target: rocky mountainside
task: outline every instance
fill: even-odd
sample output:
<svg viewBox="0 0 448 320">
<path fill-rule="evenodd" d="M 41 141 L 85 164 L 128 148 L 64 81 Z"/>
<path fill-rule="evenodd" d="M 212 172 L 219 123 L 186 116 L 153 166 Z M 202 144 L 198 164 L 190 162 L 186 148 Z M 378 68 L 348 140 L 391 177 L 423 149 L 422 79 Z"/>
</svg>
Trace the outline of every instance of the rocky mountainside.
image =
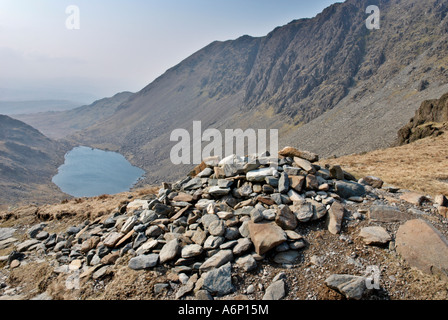
<svg viewBox="0 0 448 320">
<path fill-rule="evenodd" d="M 401 299 L 448 299 L 448 252 L 447 229 L 448 199 L 441 195 L 434 198 L 385 185 L 380 178 L 368 176 L 356 181 L 352 175 L 336 165 L 322 167 L 300 157 L 298 149 L 286 148 L 275 157 L 253 155 L 243 159 L 235 156 L 222 159 L 213 157 L 197 168 L 195 176 L 188 176 L 172 184 L 163 183 L 162 187 L 152 191 L 67 201 L 55 206 L 21 208 L 0 214 L 0 299 L 95 299 L 244 300 Z M 278 166 L 269 166 L 274 160 Z"/>
<path fill-rule="evenodd" d="M 49 139 L 37 130 L 24 123 L 6 116 L 0 114 L 0 191 L 1 195 L 0 202 L 0 206 L 9 205 L 17 205 L 26 201 L 41 203 L 48 202 L 52 202 L 56 199 L 61 199 L 65 196 L 51 181 L 52 176 L 57 173 L 57 169 L 64 161 L 64 155 L 69 149 L 69 145 Z"/>
<path fill-rule="evenodd" d="M 245 36 L 232 41 L 214 42 L 186 59 L 133 96 L 110 117 L 69 138 L 78 143 L 120 151 L 135 165 L 147 170 L 146 183 L 178 178 L 185 169 L 172 170 L 169 153 L 174 144 L 170 140 L 170 133 L 175 129 L 182 128 L 191 131 L 193 120 L 201 120 L 203 128 L 230 129 L 280 129 L 280 145 L 294 145 L 327 156 L 335 154 L 339 155 L 376 149 L 387 146 L 396 138 L 396 132 L 407 122 L 423 100 L 435 98 L 448 91 L 448 61 L 445 56 L 448 49 L 448 8 L 446 2 L 438 0 L 421 1 L 415 0 L 349 0 L 331 6 L 314 18 L 297 20 L 276 29 L 264 37 L 256 38 Z M 367 5 L 376 4 L 381 10 L 381 29 L 368 31 L 365 24 Z"/>
<path fill-rule="evenodd" d="M 437 136 L 443 134 L 444 130 L 448 129 L 448 94 L 444 94 L 440 99 L 436 99 L 424 101 L 416 112 L 415 115 L 408 124 L 399 130 L 397 144 L 400 145 L 407 144 L 423 138 L 431 136 Z"/>
<path fill-rule="evenodd" d="M 121 92 L 109 98 L 106 98 L 96 101 L 90 105 L 83 106 L 65 111 L 55 111 L 14 115 L 14 118 L 24 122 L 39 130 L 48 137 L 54 139 L 61 139 L 75 132 L 86 128 L 114 114 L 117 108 L 129 98 L 133 94 L 130 92 Z"/>
</svg>

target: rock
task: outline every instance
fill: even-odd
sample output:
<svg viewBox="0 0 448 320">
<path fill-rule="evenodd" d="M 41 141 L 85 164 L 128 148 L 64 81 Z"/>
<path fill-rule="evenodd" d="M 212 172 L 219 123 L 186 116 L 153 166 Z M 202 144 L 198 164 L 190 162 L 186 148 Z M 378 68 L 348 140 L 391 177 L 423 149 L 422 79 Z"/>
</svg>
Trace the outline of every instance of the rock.
<svg viewBox="0 0 448 320">
<path fill-rule="evenodd" d="M 205 301 L 209 300 L 213 300 L 213 298 L 207 290 L 198 290 L 195 295 L 195 300 L 201 300 Z"/>
<path fill-rule="evenodd" d="M 176 258 L 180 252 L 181 248 L 178 239 L 173 239 L 165 244 L 161 250 L 159 254 L 160 263 L 162 264 Z"/>
<path fill-rule="evenodd" d="M 380 178 L 372 176 L 369 176 L 362 178 L 357 182 L 364 185 L 368 185 L 374 188 L 381 189 L 384 183 Z"/>
<path fill-rule="evenodd" d="M 194 233 L 191 239 L 193 242 L 197 244 L 202 246 L 207 238 L 207 233 L 200 228 L 197 228 Z"/>
<path fill-rule="evenodd" d="M 329 172 L 331 180 L 332 179 L 340 180 L 344 180 L 344 172 L 340 166 L 338 165 L 333 165 L 329 167 Z"/>
<path fill-rule="evenodd" d="M 38 224 L 33 226 L 27 230 L 27 232 L 28 236 L 32 239 L 35 238 L 38 233 L 44 229 L 44 228 L 48 225 L 44 223 L 40 223 Z M 2 233 L 0 230 L 0 240 L 4 240 L 2 238 Z M 8 228 L 9 230 L 13 230 L 11 236 L 15 231 L 14 229 L 10 229 Z"/>
<path fill-rule="evenodd" d="M 110 265 L 115 264 L 119 257 L 119 252 L 112 252 L 105 256 L 101 259 L 101 263 L 104 265 Z"/>
<path fill-rule="evenodd" d="M 448 199 L 443 195 L 436 195 L 434 199 L 434 203 L 439 206 L 448 207 Z"/>
<path fill-rule="evenodd" d="M 40 231 L 36 236 L 35 238 L 40 241 L 42 241 L 48 238 L 49 237 L 49 233 L 45 231 Z"/>
<path fill-rule="evenodd" d="M 295 202 L 299 202 L 305 200 L 305 198 L 304 197 L 300 195 L 296 192 L 293 190 L 291 188 L 287 194 L 290 200 L 290 201 Z M 279 203 L 276 200 L 277 204 Z M 280 205 L 282 203 L 281 201 Z M 272 196 L 274 196 L 273 194 Z"/>
<path fill-rule="evenodd" d="M 397 252 L 412 266 L 417 268 L 428 274 L 439 274 L 448 277 L 448 241 L 432 224 L 420 219 L 408 221 L 399 228 L 396 235 L 395 243 Z"/>
<path fill-rule="evenodd" d="M 419 206 L 423 203 L 422 202 L 426 200 L 426 197 L 418 193 L 412 192 L 407 192 L 400 196 L 400 199 L 412 204 Z"/>
<path fill-rule="evenodd" d="M 276 224 L 280 226 L 283 230 L 294 230 L 297 226 L 297 219 L 296 217 L 289 207 L 285 205 L 280 205 L 277 210 L 277 214 L 275 220 Z"/>
<path fill-rule="evenodd" d="M 309 221 L 313 218 L 314 214 L 314 209 L 311 203 L 306 202 L 304 203 L 295 205 L 291 207 L 291 209 L 298 221 L 302 223 L 305 223 Z"/>
<path fill-rule="evenodd" d="M 112 232 L 104 239 L 103 243 L 106 247 L 113 248 L 114 248 L 119 241 L 124 237 L 124 233 Z"/>
<path fill-rule="evenodd" d="M 70 235 L 74 235 L 78 234 L 81 230 L 79 227 L 73 226 L 71 227 L 69 227 L 66 231 L 67 234 Z"/>
<path fill-rule="evenodd" d="M 19 267 L 21 263 L 19 260 L 13 260 L 12 262 L 11 260 L 10 266 L 9 264 L 10 269 L 14 269 Z"/>
<path fill-rule="evenodd" d="M 230 193 L 230 188 L 222 188 L 218 186 L 214 186 L 216 187 L 211 187 L 208 192 L 209 192 L 210 195 L 217 197 L 221 197 L 226 195 Z"/>
<path fill-rule="evenodd" d="M 220 251 L 209 258 L 200 266 L 199 270 L 202 271 L 207 271 L 214 268 L 217 268 L 229 262 L 233 261 L 233 255 L 232 250 L 222 250 Z"/>
<path fill-rule="evenodd" d="M 81 250 L 81 252 L 85 254 L 96 247 L 99 243 L 100 241 L 100 237 L 96 236 L 93 236 L 82 243 Z"/>
<path fill-rule="evenodd" d="M 276 210 L 272 209 L 269 209 L 262 211 L 262 217 L 266 220 L 272 221 L 275 220 L 276 214 L 277 216 Z"/>
<path fill-rule="evenodd" d="M 218 221 L 220 221 L 219 217 L 215 214 L 206 214 L 201 217 L 201 221 L 205 229 L 208 230 L 209 227 L 211 223 Z"/>
<path fill-rule="evenodd" d="M 137 210 L 144 210 L 149 209 L 149 202 L 146 200 L 135 200 L 131 202 L 126 206 L 126 210 L 128 213 L 132 213 Z"/>
<path fill-rule="evenodd" d="M 189 293 L 193 290 L 198 279 L 198 275 L 196 274 L 193 275 L 193 276 L 189 278 L 186 284 L 180 288 L 176 294 L 175 298 L 178 299 Z"/>
<path fill-rule="evenodd" d="M 345 212 L 345 208 L 341 203 L 337 202 L 333 202 L 328 212 L 327 227 L 328 231 L 333 234 L 338 234 L 341 232 L 342 224 Z"/>
<path fill-rule="evenodd" d="M 390 241 L 392 240 L 390 235 L 389 235 L 385 229 L 379 226 L 374 226 L 370 227 L 366 227 L 362 229 L 361 230 L 359 235 L 367 245 L 382 245 L 386 244 Z"/>
<path fill-rule="evenodd" d="M 221 244 L 225 241 L 224 237 L 220 236 L 216 236 L 210 235 L 206 240 L 204 243 L 203 247 L 205 250 L 209 250 L 218 249 Z"/>
<path fill-rule="evenodd" d="M 238 238 L 237 244 L 234 246 L 232 251 L 234 255 L 240 255 L 251 249 L 252 245 L 253 245 L 251 240 L 247 238 L 240 238 L 239 240 Z"/>
<path fill-rule="evenodd" d="M 290 250 L 282 252 L 281 252 L 277 254 L 274 258 L 274 262 L 280 264 L 292 264 L 296 261 L 299 256 L 299 252 L 298 252 L 295 250 Z"/>
<path fill-rule="evenodd" d="M 289 178 L 287 173 L 283 172 L 284 173 L 281 173 L 278 183 L 278 189 L 280 193 L 286 193 L 288 192 L 290 187 L 290 183 Z"/>
<path fill-rule="evenodd" d="M 146 224 L 151 222 L 157 219 L 157 214 L 152 210 L 144 210 L 140 215 L 139 221 L 143 224 Z"/>
<path fill-rule="evenodd" d="M 237 265 L 245 271 L 248 272 L 255 269 L 257 267 L 257 263 L 255 259 L 254 259 L 252 255 L 248 254 L 248 255 L 240 257 L 235 261 Z"/>
<path fill-rule="evenodd" d="M 132 269 L 135 270 L 139 270 L 148 269 L 156 266 L 158 262 L 159 258 L 159 254 L 151 254 L 147 255 L 141 255 L 130 259 L 128 266 Z"/>
<path fill-rule="evenodd" d="M 241 225 L 238 230 L 241 235 L 241 236 L 245 237 L 249 237 L 250 236 L 249 227 L 249 221 L 244 221 Z"/>
<path fill-rule="evenodd" d="M 1 250 L 5 249 L 11 246 L 17 242 L 19 240 L 11 237 L 0 241 L 0 250 Z"/>
<path fill-rule="evenodd" d="M 262 300 L 279 300 L 285 297 L 286 296 L 286 292 L 285 283 L 283 279 L 274 282 L 267 288 Z"/>
<path fill-rule="evenodd" d="M 203 184 L 202 181 L 202 179 L 198 177 L 192 179 L 183 185 L 182 188 L 185 190 L 195 190 L 201 188 Z"/>
<path fill-rule="evenodd" d="M 193 200 L 193 196 L 189 194 L 181 192 L 182 193 L 177 194 L 173 199 L 174 202 L 192 202 Z"/>
<path fill-rule="evenodd" d="M 246 180 L 252 182 L 261 182 L 265 181 L 265 178 L 269 176 L 273 176 L 274 174 L 274 169 L 269 167 L 270 168 L 263 168 L 247 172 L 246 176 Z"/>
<path fill-rule="evenodd" d="M 160 216 L 169 216 L 174 211 L 173 207 L 160 203 L 156 203 L 158 204 L 155 204 L 153 209 L 156 214 Z"/>
<path fill-rule="evenodd" d="M 336 290 L 342 294 L 348 299 L 360 300 L 363 296 L 367 288 L 366 285 L 366 278 L 352 275 L 347 275 L 333 274 L 324 281 L 326 285 L 334 290 Z"/>
<path fill-rule="evenodd" d="M 262 255 L 270 250 L 275 247 L 286 241 L 287 237 L 285 233 L 277 224 L 273 223 L 256 224 L 252 222 L 248 222 L 248 226 L 250 238 L 254 245 L 257 254 Z"/>
<path fill-rule="evenodd" d="M 335 184 L 336 193 L 343 198 L 347 199 L 351 197 L 361 197 L 365 195 L 366 191 L 364 186 L 360 184 L 355 182 L 343 181 L 337 181 Z"/>
<path fill-rule="evenodd" d="M 183 258 L 190 258 L 198 256 L 202 254 L 203 250 L 203 249 L 200 245 L 196 244 L 190 244 L 192 245 L 188 245 L 183 248 L 182 247 L 181 256 Z"/>
<path fill-rule="evenodd" d="M 296 191 L 300 193 L 303 191 L 303 187 L 305 186 L 306 177 L 304 176 L 292 176 L 289 178 L 290 182 L 290 187 Z"/>
<path fill-rule="evenodd" d="M 380 205 L 374 205 L 376 206 L 371 206 L 369 210 L 369 218 L 371 221 L 378 222 L 400 222 L 405 221 L 409 219 L 409 217 L 406 213 L 402 213 L 398 208 L 390 206 Z"/>
<path fill-rule="evenodd" d="M 217 269 L 214 269 L 209 271 L 203 275 L 203 283 L 202 287 L 208 291 L 213 295 L 222 296 L 229 294 L 235 291 L 235 289 L 232 283 L 231 272 L 231 266 L 230 262 Z"/>
<path fill-rule="evenodd" d="M 137 254 L 140 255 L 146 254 L 158 246 L 159 242 L 157 240 L 153 240 L 151 239 L 149 240 L 140 246 L 136 251 Z"/>
<path fill-rule="evenodd" d="M 438 208 L 438 213 L 443 217 L 446 219 L 448 218 L 448 207 L 440 206 Z"/>
<path fill-rule="evenodd" d="M 27 240 L 17 245 L 16 249 L 18 252 L 22 252 L 26 251 L 32 247 L 33 246 L 40 243 L 38 240 L 34 239 L 29 239 L 31 240 Z"/>
<path fill-rule="evenodd" d="M 208 230 L 211 235 L 216 236 L 223 236 L 226 230 L 225 223 L 223 220 L 215 220 L 217 221 L 213 221 L 208 227 Z"/>
<path fill-rule="evenodd" d="M 307 160 L 311 162 L 315 162 L 319 161 L 319 157 L 317 154 L 307 151 L 298 150 L 298 149 L 291 147 L 286 147 L 277 153 L 279 154 L 279 155 L 284 157 L 288 157 L 295 158 L 293 157 L 301 158 Z"/>
<path fill-rule="evenodd" d="M 304 170 L 309 173 L 311 173 L 315 172 L 315 170 L 313 166 L 310 161 L 301 158 L 295 157 L 294 156 L 294 161 L 296 165 Z"/>
</svg>

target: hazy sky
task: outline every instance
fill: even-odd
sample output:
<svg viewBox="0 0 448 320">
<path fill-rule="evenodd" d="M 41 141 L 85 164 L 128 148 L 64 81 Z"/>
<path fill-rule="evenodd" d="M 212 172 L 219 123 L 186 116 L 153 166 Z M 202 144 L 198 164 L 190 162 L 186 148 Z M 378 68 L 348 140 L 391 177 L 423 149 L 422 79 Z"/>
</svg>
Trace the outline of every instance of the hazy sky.
<svg viewBox="0 0 448 320">
<path fill-rule="evenodd" d="M 277 27 L 299 18 L 312 17 L 336 1 L 330 0 L 143 0 L 0 0 L 0 100 L 8 98 L 7 94 L 15 90 L 26 90 L 35 92 L 39 97 L 52 95 L 55 91 L 68 97 L 77 92 L 87 93 L 99 98 L 112 95 L 121 91 L 138 91 L 176 64 L 213 41 L 234 39 L 246 34 L 253 36 L 263 36 Z M 70 30 L 66 28 L 67 13 L 66 9 L 71 4 L 80 8 L 80 30 Z"/>
</svg>

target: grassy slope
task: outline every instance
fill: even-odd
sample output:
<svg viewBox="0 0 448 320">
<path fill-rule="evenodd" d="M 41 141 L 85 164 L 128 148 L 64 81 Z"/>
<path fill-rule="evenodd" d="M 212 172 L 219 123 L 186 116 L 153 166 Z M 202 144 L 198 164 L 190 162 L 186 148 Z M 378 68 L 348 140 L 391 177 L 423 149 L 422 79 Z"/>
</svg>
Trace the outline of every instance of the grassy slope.
<svg viewBox="0 0 448 320">
<path fill-rule="evenodd" d="M 448 147 L 448 135 L 446 132 L 442 135 L 435 138 L 431 137 L 416 141 L 408 145 L 378 150 L 366 153 L 350 155 L 334 159 L 325 159 L 320 161 L 320 165 L 329 164 L 339 164 L 347 171 L 352 173 L 359 178 L 363 176 L 370 175 L 378 176 L 387 183 L 402 188 L 421 192 L 433 196 L 439 194 L 443 194 L 448 195 Z"/>
</svg>

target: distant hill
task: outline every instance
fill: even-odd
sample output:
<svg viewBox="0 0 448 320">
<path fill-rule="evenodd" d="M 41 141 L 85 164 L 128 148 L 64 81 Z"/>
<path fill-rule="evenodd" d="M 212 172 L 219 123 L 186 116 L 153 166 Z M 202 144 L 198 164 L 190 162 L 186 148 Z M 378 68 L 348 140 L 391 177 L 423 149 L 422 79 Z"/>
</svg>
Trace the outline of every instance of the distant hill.
<svg viewBox="0 0 448 320">
<path fill-rule="evenodd" d="M 175 143 L 170 143 L 170 134 L 174 129 L 181 128 L 191 131 L 193 120 L 201 120 L 203 129 L 211 127 L 219 130 L 237 128 L 280 129 L 280 146 L 291 145 L 310 150 L 323 156 L 341 155 L 387 147 L 396 137 L 396 133 L 411 117 L 421 102 L 448 91 L 448 4 L 439 0 L 348 0 L 343 3 L 334 4 L 312 19 L 295 20 L 259 38 L 244 36 L 235 40 L 212 43 L 181 62 L 122 104 L 112 116 L 72 136 L 72 140 L 78 143 L 119 151 L 133 163 L 147 171 L 147 183 L 177 178 L 186 169 L 173 170 L 169 158 L 170 151 Z M 365 22 L 367 18 L 366 8 L 374 3 L 381 9 L 381 30 L 367 30 Z"/>
<path fill-rule="evenodd" d="M 0 114 L 11 115 L 25 114 L 32 113 L 54 111 L 62 111 L 72 109 L 80 106 L 80 104 L 72 101 L 62 100 L 33 100 L 31 101 L 0 101 Z"/>
<path fill-rule="evenodd" d="M 112 115 L 120 105 L 128 99 L 133 94 L 130 92 L 123 92 L 117 94 L 110 98 L 106 98 L 96 101 L 90 105 L 83 106 L 70 110 L 58 112 L 49 112 L 14 115 L 15 118 L 28 124 L 39 130 L 47 136 L 54 139 L 60 139 L 79 130 L 84 129 Z"/>
<path fill-rule="evenodd" d="M 58 167 L 63 164 L 65 153 L 70 149 L 69 145 L 49 139 L 37 130 L 24 123 L 0 114 L 0 206 L 15 205 L 25 202 L 45 203 L 64 198 L 69 196 L 63 194 L 56 186 L 52 184 L 51 179 L 57 172 Z"/>
</svg>

